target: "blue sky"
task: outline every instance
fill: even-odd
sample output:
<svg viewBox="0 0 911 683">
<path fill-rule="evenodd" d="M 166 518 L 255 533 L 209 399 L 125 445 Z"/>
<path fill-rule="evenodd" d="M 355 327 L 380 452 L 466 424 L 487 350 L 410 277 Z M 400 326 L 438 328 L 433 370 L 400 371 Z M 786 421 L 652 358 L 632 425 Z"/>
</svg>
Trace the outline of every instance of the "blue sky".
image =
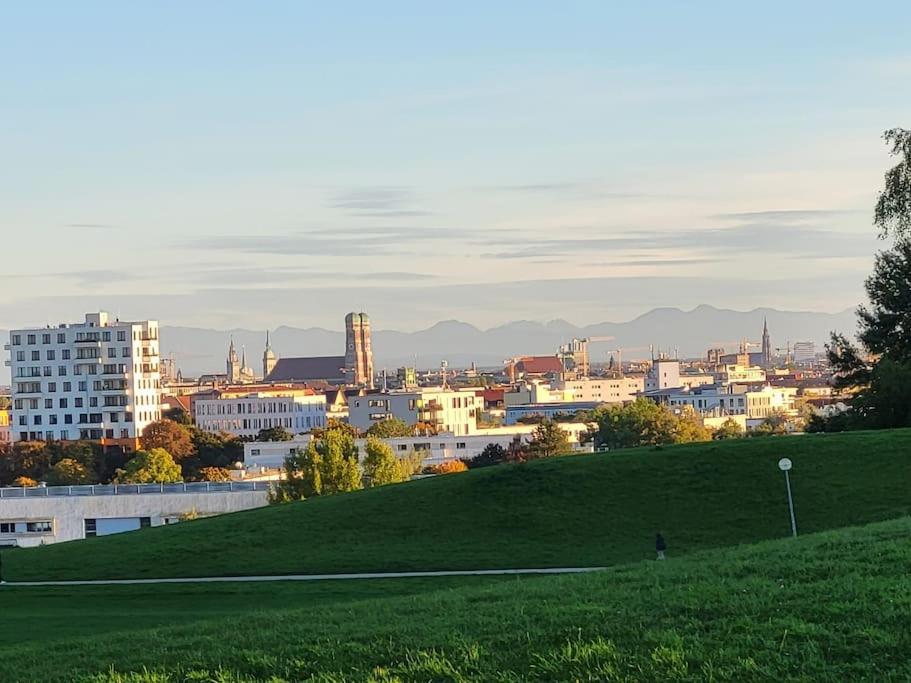
<svg viewBox="0 0 911 683">
<path fill-rule="evenodd" d="M 417 329 L 451 317 L 486 326 L 515 319 L 624 320 L 660 305 L 838 310 L 858 304 L 877 243 L 870 221 L 876 192 L 890 160 L 879 137 L 884 128 L 911 125 L 911 7 L 906 3 L 623 3 L 462 3 L 443 9 L 428 3 L 51 2 L 6 4 L 0 11 L 0 216 L 7 256 L 0 277 L 0 327 L 80 318 L 83 310 L 103 308 L 169 323 L 219 327 L 338 326 L 346 310 L 365 308 L 381 328 Z"/>
</svg>

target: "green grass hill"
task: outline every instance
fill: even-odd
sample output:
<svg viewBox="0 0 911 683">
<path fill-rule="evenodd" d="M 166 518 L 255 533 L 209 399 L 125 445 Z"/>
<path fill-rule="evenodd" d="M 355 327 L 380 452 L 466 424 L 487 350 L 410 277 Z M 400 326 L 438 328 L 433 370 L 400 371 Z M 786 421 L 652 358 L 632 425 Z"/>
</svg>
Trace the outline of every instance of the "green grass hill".
<svg viewBox="0 0 911 683">
<path fill-rule="evenodd" d="M 793 459 L 792 482 L 801 534 L 893 518 L 911 513 L 911 430 L 761 438 L 561 458 L 487 469 L 134 532 L 121 535 L 3 553 L 6 580 L 79 579 L 569 566 L 612 565 L 651 557 L 655 530 L 664 530 L 672 558 L 703 549 L 748 543 L 787 536 L 789 525 L 783 477 L 776 464 L 782 455 Z"/>
<path fill-rule="evenodd" d="M 0 591 L 0 681 L 186 682 L 371 681 L 375 682 L 434 681 L 911 681 L 911 587 L 907 571 L 911 563 L 911 519 L 905 518 L 869 526 L 698 553 L 664 562 L 637 562 L 593 574 L 504 580 L 493 582 L 418 584 L 419 594 L 407 594 L 411 579 L 370 582 L 329 582 L 322 587 L 279 584 L 270 587 L 227 584 L 212 586 L 139 586 L 38 589 L 7 587 Z M 93 621 L 99 610 L 121 614 L 121 628 Z M 7 633 L 8 624 L 45 630 L 42 637 Z M 150 613 L 161 617 L 170 612 L 173 626 L 149 628 Z M 191 620 L 193 611 L 207 613 L 205 619 Z"/>
</svg>

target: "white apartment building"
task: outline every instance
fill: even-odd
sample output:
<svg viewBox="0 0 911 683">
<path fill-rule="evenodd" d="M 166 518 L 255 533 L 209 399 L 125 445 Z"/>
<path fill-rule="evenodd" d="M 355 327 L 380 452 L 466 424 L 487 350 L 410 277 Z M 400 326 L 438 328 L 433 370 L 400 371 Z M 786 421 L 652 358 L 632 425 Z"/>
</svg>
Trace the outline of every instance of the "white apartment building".
<svg viewBox="0 0 911 683">
<path fill-rule="evenodd" d="M 713 417 L 734 416 L 745 416 L 746 420 L 760 421 L 774 414 L 781 413 L 792 415 L 796 414 L 795 401 L 798 389 L 790 387 L 776 387 L 767 385 L 760 388 L 751 388 L 745 385 L 730 384 L 705 386 L 689 389 L 679 388 L 647 393 L 648 398 L 660 404 L 667 405 L 671 410 L 678 411 L 688 407 L 700 415 Z"/>
<path fill-rule="evenodd" d="M 389 438 L 384 440 L 398 457 L 403 457 L 413 452 L 419 453 L 424 456 L 423 465 L 433 465 L 456 459 L 470 459 L 480 454 L 490 444 L 500 444 L 505 450 L 516 438 L 527 444 L 533 437 L 537 425 L 513 425 L 515 426 L 479 430 L 473 434 L 465 436 L 446 434 Z M 303 434 L 292 441 L 282 442 L 253 442 L 244 444 L 244 464 L 247 470 L 280 468 L 287 457 L 307 448 L 311 437 Z M 581 445 L 581 438 L 589 429 L 589 425 L 580 423 L 560 423 L 560 427 L 564 430 L 573 449 L 580 452 L 591 451 L 591 445 Z M 356 439 L 360 457 L 364 458 L 367 439 Z"/>
<path fill-rule="evenodd" d="M 766 372 L 763 368 L 756 366 L 748 366 L 737 364 L 726 364 L 718 367 L 714 373 L 716 381 L 724 383 L 732 383 L 736 382 L 755 383 L 764 382 L 767 378 Z"/>
<path fill-rule="evenodd" d="M 101 312 L 86 314 L 84 323 L 12 330 L 6 348 L 10 353 L 12 408 L 11 432 L 13 440 L 96 440 L 134 450 L 145 427 L 160 418 L 159 330 L 157 321 L 124 322 Z"/>
<path fill-rule="evenodd" d="M 246 386 L 201 392 L 193 395 L 191 402 L 193 415 L 196 425 L 202 430 L 215 433 L 226 432 L 239 437 L 255 438 L 262 429 L 283 428 L 295 434 L 308 432 L 312 429 L 325 427 L 327 411 L 326 396 L 305 388 L 281 387 L 252 387 Z"/>
<path fill-rule="evenodd" d="M 364 432 L 380 420 L 398 418 L 410 425 L 421 423 L 429 424 L 438 432 L 463 436 L 475 433 L 477 429 L 477 415 L 483 408 L 483 399 L 472 393 L 441 388 L 426 388 L 413 391 L 370 393 L 349 399 L 349 424 Z"/>
<path fill-rule="evenodd" d="M 560 381 L 554 385 L 555 391 L 561 392 L 563 402 L 581 402 L 620 403 L 634 401 L 637 394 L 644 390 L 645 380 L 644 376 L 629 376 L 613 378 L 594 378 Z"/>
</svg>

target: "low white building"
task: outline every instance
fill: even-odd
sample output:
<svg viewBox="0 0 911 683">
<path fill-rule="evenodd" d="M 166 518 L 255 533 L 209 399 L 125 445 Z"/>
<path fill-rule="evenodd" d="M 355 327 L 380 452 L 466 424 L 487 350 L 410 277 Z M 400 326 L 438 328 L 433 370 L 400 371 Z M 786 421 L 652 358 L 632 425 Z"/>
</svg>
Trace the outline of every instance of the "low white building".
<svg viewBox="0 0 911 683">
<path fill-rule="evenodd" d="M 471 435 L 440 434 L 433 436 L 414 436 L 383 439 L 401 457 L 416 451 L 425 456 L 424 465 L 432 465 L 455 459 L 470 459 L 478 455 L 490 444 L 494 443 L 506 448 L 517 438 L 527 444 L 532 438 L 537 425 L 516 425 L 512 427 L 482 429 Z M 253 442 L 244 444 L 244 463 L 246 468 L 255 470 L 281 467 L 287 457 L 307 448 L 310 441 L 310 436 L 302 435 L 289 442 Z M 561 423 L 560 427 L 567 433 L 568 439 L 575 451 L 590 451 L 590 446 L 580 444 L 582 435 L 588 431 L 589 425 L 578 423 Z M 361 458 L 365 453 L 366 439 L 356 439 Z"/>
<path fill-rule="evenodd" d="M 348 422 L 363 433 L 381 420 L 397 418 L 409 425 L 424 423 L 441 433 L 445 432 L 464 437 L 477 431 L 477 416 L 483 408 L 483 399 L 472 392 L 458 391 L 440 388 L 426 388 L 414 391 L 397 391 L 367 394 L 350 398 L 348 402 Z"/>
<path fill-rule="evenodd" d="M 645 379 L 642 375 L 607 378 L 584 378 L 572 380 L 561 380 L 550 384 L 541 380 L 534 380 L 516 385 L 512 390 L 504 393 L 504 403 L 506 407 L 533 404 L 573 403 L 587 402 L 592 403 L 620 403 L 634 401 L 638 393 L 644 391 Z"/>
<path fill-rule="evenodd" d="M 226 432 L 239 437 L 255 438 L 261 430 L 279 427 L 294 433 L 305 433 L 314 428 L 323 428 L 326 424 L 326 396 L 307 388 L 284 386 L 244 387 L 240 386 L 213 390 L 193 395 L 191 403 L 195 423 L 201 430 L 214 433 Z"/>
<path fill-rule="evenodd" d="M 0 546 L 27 547 L 117 533 L 178 522 L 188 517 L 205 517 L 268 505 L 269 482 L 200 482 L 202 483 L 74 486 L 18 488 L 0 488 Z"/>
<path fill-rule="evenodd" d="M 758 388 L 751 388 L 746 385 L 733 384 L 725 385 L 717 384 L 697 387 L 692 389 L 674 388 L 645 393 L 646 397 L 677 412 L 687 408 L 702 416 L 718 417 L 744 415 L 747 420 L 760 421 L 774 414 L 796 415 L 795 402 L 798 389 L 790 387 L 778 387 L 766 385 Z"/>
</svg>

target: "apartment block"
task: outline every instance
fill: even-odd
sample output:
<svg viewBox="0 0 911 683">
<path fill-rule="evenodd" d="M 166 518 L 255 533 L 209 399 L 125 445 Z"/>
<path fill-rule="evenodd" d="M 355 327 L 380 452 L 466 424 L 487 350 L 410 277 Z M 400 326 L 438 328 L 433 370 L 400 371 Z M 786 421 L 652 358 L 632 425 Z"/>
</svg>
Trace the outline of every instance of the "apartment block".
<svg viewBox="0 0 911 683">
<path fill-rule="evenodd" d="M 90 440 L 134 450 L 145 426 L 161 418 L 161 398 L 158 326 L 156 321 L 125 322 L 101 312 L 87 314 L 83 323 L 12 330 L 6 349 L 10 352 L 12 410 L 10 431 L 14 441 Z"/>
<path fill-rule="evenodd" d="M 207 432 L 226 432 L 239 437 L 255 438 L 261 429 L 282 428 L 296 434 L 308 432 L 312 429 L 325 427 L 327 410 L 326 396 L 304 387 L 258 386 L 238 386 L 197 393 L 191 397 L 192 412 L 197 426 Z"/>
<path fill-rule="evenodd" d="M 428 388 L 422 390 L 407 392 L 371 393 L 349 399 L 349 422 L 359 430 L 366 431 L 374 424 L 385 419 L 398 418 L 410 425 L 422 423 L 432 426 L 438 433 L 449 433 L 459 436 L 473 434 L 477 429 L 477 415 L 483 408 L 483 398 L 471 393 L 438 388 Z"/>
</svg>

